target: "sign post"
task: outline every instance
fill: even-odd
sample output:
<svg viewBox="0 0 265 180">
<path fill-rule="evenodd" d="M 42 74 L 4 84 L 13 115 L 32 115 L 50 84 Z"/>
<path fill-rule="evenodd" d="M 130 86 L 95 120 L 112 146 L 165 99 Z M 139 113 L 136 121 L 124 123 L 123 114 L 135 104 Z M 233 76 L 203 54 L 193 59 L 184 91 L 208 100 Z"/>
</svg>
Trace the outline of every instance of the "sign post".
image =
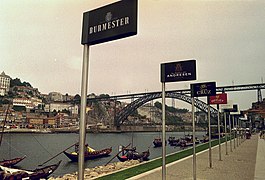
<svg viewBox="0 0 265 180">
<path fill-rule="evenodd" d="M 219 158 L 220 162 L 222 160 L 221 157 L 221 137 L 220 124 L 220 120 L 219 105 L 222 104 L 227 104 L 227 94 L 225 93 L 221 93 L 223 94 L 217 94 L 214 96 L 210 96 L 210 104 L 215 104 L 217 105 L 218 115 L 217 113 L 218 123 L 218 141 L 219 143 L 218 142 L 219 148 Z"/>
<path fill-rule="evenodd" d="M 236 130 L 236 135 L 237 147 L 239 146 L 238 137 L 238 120 L 237 118 L 235 122 Z"/>
<path fill-rule="evenodd" d="M 162 93 L 162 180 L 166 180 L 166 154 L 165 143 L 166 139 L 165 126 L 166 122 L 165 115 L 165 83 L 168 82 L 174 82 L 183 81 L 196 80 L 196 61 L 194 60 L 187 60 L 185 61 L 181 61 L 166 63 L 161 64 L 161 73 Z"/>
<path fill-rule="evenodd" d="M 86 132 L 86 114 L 87 94 L 88 84 L 89 54 L 89 46 L 130 36 L 137 34 L 137 0 L 131 0 L 129 1 L 119 1 L 103 7 L 83 13 L 83 22 L 81 44 L 84 45 L 83 56 L 82 74 L 81 95 L 80 119 L 79 126 L 79 140 L 78 173 L 78 180 L 84 180 L 84 160 Z"/>
<path fill-rule="evenodd" d="M 87 97 L 86 99 L 87 91 L 88 78 L 89 60 L 89 45 L 84 45 L 83 52 L 83 61 L 82 78 L 81 93 L 81 97 L 80 116 L 80 122 L 79 126 L 80 130 L 79 137 L 79 153 L 80 151 L 78 158 L 78 168 L 79 170 L 83 170 L 84 168 L 84 155 L 85 139 L 85 135 L 86 129 L 85 131 L 86 125 L 85 119 L 86 113 L 86 107 Z M 84 171 L 79 171 L 78 175 L 78 179 L 83 179 L 84 175 Z"/>
<path fill-rule="evenodd" d="M 165 82 L 163 82 L 162 85 L 162 158 L 163 156 L 162 161 L 162 179 L 165 180 L 166 178 L 166 153 L 165 144 L 166 140 L 165 125 L 165 120 L 166 122 L 165 115 Z"/>
<path fill-rule="evenodd" d="M 196 153 L 195 134 L 195 127 L 194 102 L 194 97 L 208 96 L 212 96 L 216 95 L 216 82 L 208 82 L 206 83 L 201 83 L 191 84 L 191 88 L 192 106 L 192 112 L 193 130 L 193 168 L 193 179 L 196 179 Z M 209 152 L 209 154 L 210 168 L 212 164 L 211 159 L 211 150 Z M 210 138 L 209 140 L 209 148 L 211 149 Z M 210 124 L 210 120 L 209 115 L 208 113 L 208 119 L 209 123 Z M 208 112 L 209 110 L 210 109 L 208 105 Z M 209 138 L 211 135 L 212 134 L 209 134 Z M 209 124 L 209 127 L 211 126 Z"/>
<path fill-rule="evenodd" d="M 220 128 L 220 117 L 219 108 L 219 104 L 217 104 L 217 111 L 218 115 L 217 113 L 218 125 L 218 140 L 219 154 L 219 161 L 223 160 L 221 158 L 221 137 L 220 133 L 221 135 Z"/>
<path fill-rule="evenodd" d="M 235 115 L 239 115 L 240 114 L 238 105 L 237 104 L 233 104 L 233 108 L 228 110 L 232 113 L 231 114 L 233 126 L 233 131 L 234 145 L 234 150 L 236 147 L 237 133 L 237 131 Z"/>
<path fill-rule="evenodd" d="M 231 129 L 230 130 L 231 126 L 230 113 L 230 109 L 234 108 L 233 107 L 233 101 L 229 100 L 228 100 L 226 104 L 220 104 L 222 105 L 221 108 L 224 113 L 224 118 L 225 116 L 224 122 L 225 120 L 225 135 L 226 143 L 225 141 L 226 149 L 226 155 L 228 155 L 228 151 L 227 138 L 227 121 L 229 126 L 229 140 L 231 140 Z M 227 115 L 228 117 L 228 121 L 227 120 Z M 231 145 L 231 141 L 230 142 L 230 147 Z M 232 153 L 232 149 L 230 149 L 231 151 Z"/>
<path fill-rule="evenodd" d="M 236 149 L 236 137 L 235 124 L 235 118 L 233 114 L 232 116 L 233 130 L 234 146 L 234 149 Z"/>
<path fill-rule="evenodd" d="M 225 131 L 225 143 L 226 155 L 228 155 L 228 151 L 227 142 L 227 122 L 226 115 L 227 117 L 226 112 L 224 112 L 224 117 Z"/>
<path fill-rule="evenodd" d="M 230 140 L 230 150 L 232 153 L 232 123 L 233 123 L 233 129 L 235 126 L 234 119 L 232 113 L 238 112 L 238 105 L 236 104 L 232 104 L 232 101 L 231 101 L 226 105 L 228 106 L 224 106 L 223 110 L 228 113 L 229 122 Z M 235 139 L 234 140 L 234 149 L 235 147 Z M 233 122 L 231 122 L 231 116 L 233 121 Z M 234 136 L 233 134 L 234 138 L 233 136 L 234 139 L 235 137 L 235 135 L 233 131 Z"/>
<path fill-rule="evenodd" d="M 212 167 L 212 160 L 211 145 L 211 120 L 210 113 L 211 115 L 210 110 L 210 104 L 208 100 L 208 131 L 209 137 L 208 135 L 209 143 L 209 165 L 211 169 Z"/>
<path fill-rule="evenodd" d="M 229 125 L 230 139 L 230 152 L 233 152 L 232 147 L 232 131 L 231 128 L 232 130 L 231 125 L 232 127 L 231 122 L 231 117 L 230 112 L 228 113 L 229 117 Z"/>
<path fill-rule="evenodd" d="M 193 140 L 193 179 L 196 180 L 196 155 L 195 140 L 195 105 L 194 96 L 192 96 L 192 125 L 193 129 L 192 134 L 193 138 L 192 136 Z"/>
</svg>

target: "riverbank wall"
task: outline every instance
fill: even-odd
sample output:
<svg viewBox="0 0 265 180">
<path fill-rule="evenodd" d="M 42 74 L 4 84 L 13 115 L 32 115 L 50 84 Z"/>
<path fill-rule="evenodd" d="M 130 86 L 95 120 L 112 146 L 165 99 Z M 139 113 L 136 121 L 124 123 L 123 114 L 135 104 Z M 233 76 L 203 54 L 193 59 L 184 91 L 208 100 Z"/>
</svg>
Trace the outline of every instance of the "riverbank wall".
<svg viewBox="0 0 265 180">
<path fill-rule="evenodd" d="M 161 132 L 162 130 L 161 126 L 148 126 L 144 125 L 142 126 L 121 126 L 118 128 L 97 128 L 87 129 L 86 132 L 89 133 L 117 133 L 136 132 Z M 38 129 L 20 128 L 16 128 L 4 129 L 3 133 L 79 133 L 79 128 L 77 127 L 66 127 L 62 128 L 46 128 Z M 192 130 L 192 126 L 187 126 L 183 129 L 179 127 L 167 127 L 166 130 L 168 132 L 191 132 Z M 196 127 L 196 131 L 204 131 L 206 130 L 200 127 Z"/>
<path fill-rule="evenodd" d="M 6 129 L 2 132 L 5 133 L 79 133 L 79 129 L 77 128 L 65 128 L 41 129 L 33 129 L 21 128 L 17 128 L 15 129 Z M 134 128 L 124 127 L 126 128 L 114 129 L 87 129 L 86 132 L 89 133 L 118 133 L 137 132 L 161 132 L 162 130 L 163 129 L 151 128 Z M 183 130 L 173 129 L 170 129 L 165 131 L 169 132 L 184 132 Z M 196 128 L 196 131 L 205 131 L 205 129 L 200 128 Z M 191 132 L 192 130 L 192 128 L 191 128 L 184 130 L 187 132 Z"/>
</svg>

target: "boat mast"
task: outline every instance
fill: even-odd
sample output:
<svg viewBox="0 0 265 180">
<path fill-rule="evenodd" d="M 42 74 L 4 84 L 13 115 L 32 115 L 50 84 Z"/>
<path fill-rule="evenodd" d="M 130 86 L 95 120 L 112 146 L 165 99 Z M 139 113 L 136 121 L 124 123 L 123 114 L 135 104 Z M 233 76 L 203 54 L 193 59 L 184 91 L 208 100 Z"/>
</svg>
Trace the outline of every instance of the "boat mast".
<svg viewBox="0 0 265 180">
<path fill-rule="evenodd" d="M 2 142 L 4 132 L 4 128 L 6 124 L 6 121 L 9 109 L 11 102 L 11 100 L 8 104 L 8 105 L 5 116 L 4 123 L 2 126 L 1 134 L 0 139 L 0 147 Z"/>
</svg>

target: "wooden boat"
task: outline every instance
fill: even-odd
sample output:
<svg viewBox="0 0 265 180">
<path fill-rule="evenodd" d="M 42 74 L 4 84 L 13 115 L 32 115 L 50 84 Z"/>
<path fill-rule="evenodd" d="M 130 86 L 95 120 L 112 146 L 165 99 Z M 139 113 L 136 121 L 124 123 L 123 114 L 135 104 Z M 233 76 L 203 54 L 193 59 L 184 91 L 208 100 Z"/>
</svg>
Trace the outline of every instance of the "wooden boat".
<svg viewBox="0 0 265 180">
<path fill-rule="evenodd" d="M 4 167 L 5 166 L 0 166 L 0 179 L 3 180 L 10 180 L 19 179 L 17 180 L 24 179 L 37 180 L 41 179 L 45 179 L 49 176 L 57 169 L 61 162 L 60 160 L 57 164 L 55 164 L 43 167 L 44 168 L 36 168 L 35 170 L 31 171 L 19 169 Z"/>
<path fill-rule="evenodd" d="M 122 146 L 120 151 L 122 154 L 122 156 L 117 155 L 117 158 L 122 162 L 129 160 L 136 160 L 145 161 L 149 160 L 150 152 L 148 148 L 148 150 L 141 153 L 140 153 L 136 151 L 136 147 L 130 148 L 125 148 Z"/>
<path fill-rule="evenodd" d="M 26 156 L 22 156 L 24 157 L 18 157 L 11 159 L 4 159 L 1 161 L 0 162 L 0 166 L 11 167 L 15 166 L 17 164 L 22 161 L 22 160 L 26 158 Z M 1 147 L 4 131 L 4 129 L 6 122 L 9 110 L 10 104 L 9 102 L 8 107 L 6 111 L 4 122 L 2 126 L 2 128 L 0 136 L 0 145 Z"/>
<path fill-rule="evenodd" d="M 153 141 L 154 148 L 155 147 L 162 147 L 162 142 L 161 138 L 155 138 Z M 167 142 L 164 143 L 167 144 Z"/>
<path fill-rule="evenodd" d="M 168 139 L 168 144 L 171 146 L 177 146 L 180 140 L 181 139 L 177 139 L 174 137 L 170 136 Z"/>
<path fill-rule="evenodd" d="M 22 156 L 24 157 L 19 157 L 11 159 L 5 160 L 5 159 L 1 161 L 0 162 L 0 166 L 11 167 L 15 166 L 17 164 L 22 161 L 22 160 L 26 158 L 26 156 Z"/>
<path fill-rule="evenodd" d="M 179 145 L 179 146 L 184 147 L 193 146 L 193 136 L 191 135 L 186 135 L 185 137 L 180 140 Z M 197 138 L 196 136 L 195 138 L 195 144 L 199 144 L 200 142 Z"/>
<path fill-rule="evenodd" d="M 162 142 L 161 138 L 155 138 L 153 141 L 154 147 L 161 147 L 162 146 Z"/>
<path fill-rule="evenodd" d="M 109 156 L 109 155 L 112 151 L 112 147 L 104 149 L 96 151 L 97 150 L 94 150 L 86 145 L 86 148 L 84 156 L 84 160 L 89 160 L 105 157 Z M 63 151 L 64 154 L 72 161 L 77 162 L 78 160 L 78 144 L 75 144 L 75 151 L 74 151 L 70 153 L 66 151 Z"/>
</svg>

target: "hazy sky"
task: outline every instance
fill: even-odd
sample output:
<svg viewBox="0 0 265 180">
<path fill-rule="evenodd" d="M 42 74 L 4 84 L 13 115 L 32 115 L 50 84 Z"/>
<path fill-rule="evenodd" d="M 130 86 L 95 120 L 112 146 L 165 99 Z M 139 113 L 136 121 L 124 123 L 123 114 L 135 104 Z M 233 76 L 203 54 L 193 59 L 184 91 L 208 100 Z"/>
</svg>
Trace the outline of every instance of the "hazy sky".
<svg viewBox="0 0 265 180">
<path fill-rule="evenodd" d="M 166 85 L 166 90 L 185 89 L 190 88 L 190 83 L 216 81 L 218 87 L 219 86 L 261 83 L 265 77 L 265 17 L 265 0 L 250 1 L 188 0 L 138 0 L 138 34 L 132 37 L 96 45 L 90 47 L 89 93 L 93 92 L 97 94 L 106 93 L 111 95 L 116 94 L 136 93 L 148 91 L 161 91 L 160 74 L 160 64 L 162 63 L 180 60 L 197 59 L 197 81 L 170 83 Z M 47 93 L 54 91 L 73 95 L 80 94 L 83 47 L 80 42 L 83 12 L 91 10 L 113 2 L 115 0 L 0 0 L 0 55 L 1 63 L 0 70 L 13 78 L 17 77 L 24 81 L 30 82 L 34 87 L 38 87 L 40 92 Z M 251 107 L 251 103 L 257 100 L 257 91 L 229 93 L 228 97 L 244 109 Z"/>
</svg>

